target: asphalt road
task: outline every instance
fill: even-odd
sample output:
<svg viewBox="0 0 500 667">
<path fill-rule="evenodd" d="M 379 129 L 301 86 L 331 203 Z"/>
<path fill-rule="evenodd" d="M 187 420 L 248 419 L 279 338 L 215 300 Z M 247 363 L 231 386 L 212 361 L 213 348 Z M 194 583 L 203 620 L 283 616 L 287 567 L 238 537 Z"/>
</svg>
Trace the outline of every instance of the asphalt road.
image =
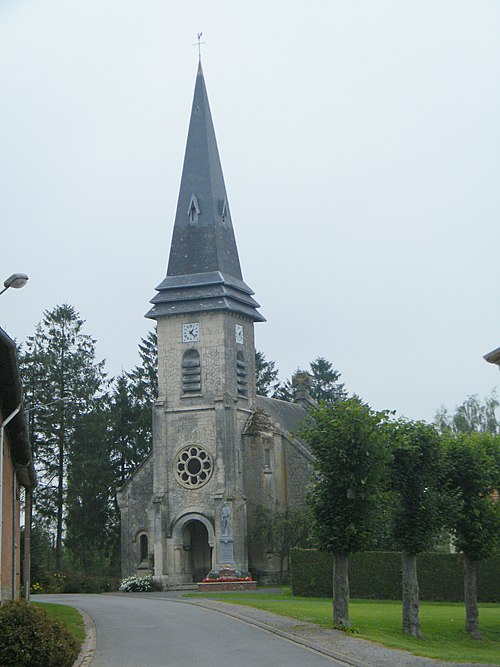
<svg viewBox="0 0 500 667">
<path fill-rule="evenodd" d="M 199 665 L 205 667 L 317 667 L 345 667 L 345 663 L 338 662 L 244 622 L 171 598 L 158 599 L 116 595 L 76 595 L 42 595 L 34 597 L 36 601 L 66 604 L 82 609 L 91 617 L 95 624 L 97 637 L 96 648 L 92 662 L 84 664 L 94 667 L 192 667 Z"/>
</svg>

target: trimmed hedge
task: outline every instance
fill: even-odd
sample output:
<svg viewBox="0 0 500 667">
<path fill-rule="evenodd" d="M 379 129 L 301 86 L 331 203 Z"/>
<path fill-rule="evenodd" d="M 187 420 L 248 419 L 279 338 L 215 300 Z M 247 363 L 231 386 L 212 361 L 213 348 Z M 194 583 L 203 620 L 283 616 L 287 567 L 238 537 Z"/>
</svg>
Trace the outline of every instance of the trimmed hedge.
<svg viewBox="0 0 500 667">
<path fill-rule="evenodd" d="M 395 552 L 363 552 L 349 555 L 349 584 L 351 597 L 356 598 L 391 599 L 401 599 L 401 555 Z M 424 553 L 417 556 L 418 576 L 421 600 L 463 601 L 463 567 L 461 554 L 436 553 Z M 291 587 L 294 595 L 308 597 L 332 597 L 333 554 L 316 550 L 293 548 L 291 555 Z M 478 563 L 477 585 L 479 602 L 500 602 L 500 555 Z"/>
<path fill-rule="evenodd" d="M 80 643 L 70 632 L 67 627 L 52 617 L 44 610 L 33 605 L 29 605 L 22 600 L 8 602 L 0 607 L 0 665 L 16 667 L 72 667 L 79 653 Z"/>
</svg>

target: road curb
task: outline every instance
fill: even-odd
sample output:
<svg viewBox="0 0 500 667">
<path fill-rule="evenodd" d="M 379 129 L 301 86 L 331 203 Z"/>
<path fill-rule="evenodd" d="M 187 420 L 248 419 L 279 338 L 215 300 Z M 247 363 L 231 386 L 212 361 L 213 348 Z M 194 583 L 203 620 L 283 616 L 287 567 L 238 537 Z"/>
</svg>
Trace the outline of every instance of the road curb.
<svg viewBox="0 0 500 667">
<path fill-rule="evenodd" d="M 79 654 L 73 666 L 74 667 L 87 667 L 92 663 L 96 648 L 96 628 L 93 620 L 84 610 L 78 607 L 73 607 L 76 608 L 83 618 L 84 625 L 85 637 Z"/>
</svg>

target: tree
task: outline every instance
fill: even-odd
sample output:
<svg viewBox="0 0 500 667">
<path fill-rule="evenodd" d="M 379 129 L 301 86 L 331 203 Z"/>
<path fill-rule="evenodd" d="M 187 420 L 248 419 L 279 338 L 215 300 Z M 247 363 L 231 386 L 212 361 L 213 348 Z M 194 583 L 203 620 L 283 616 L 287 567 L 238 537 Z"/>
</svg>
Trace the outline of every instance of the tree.
<svg viewBox="0 0 500 667">
<path fill-rule="evenodd" d="M 487 432 L 495 434 L 500 433 L 500 426 L 496 414 L 496 410 L 500 404 L 495 391 L 492 391 L 490 396 L 485 397 L 482 402 L 477 395 L 472 395 L 467 397 L 463 404 L 457 407 L 452 415 L 443 405 L 436 413 L 435 422 L 441 432 L 463 433 L 475 431 L 478 432 Z"/>
<path fill-rule="evenodd" d="M 267 361 L 263 353 L 256 350 L 255 353 L 256 390 L 256 394 L 264 396 L 274 395 L 279 386 L 278 370 L 274 361 Z"/>
<path fill-rule="evenodd" d="M 283 584 L 284 576 L 284 564 L 292 548 L 298 546 L 306 546 L 310 530 L 310 522 L 305 508 L 289 508 L 283 511 L 277 502 L 273 510 L 258 504 L 255 513 L 255 522 L 254 539 L 261 541 L 266 545 L 268 552 L 277 556 L 280 562 L 279 577 L 279 582 Z"/>
<path fill-rule="evenodd" d="M 272 397 L 281 400 L 288 402 L 293 402 L 295 395 L 295 389 L 293 383 L 293 379 L 296 375 L 304 372 L 297 368 L 293 375 L 291 379 L 288 379 L 280 383 L 274 392 Z"/>
<path fill-rule="evenodd" d="M 440 435 L 434 427 L 425 423 L 401 420 L 388 426 L 388 434 L 391 444 L 391 457 L 389 465 L 390 479 L 390 487 L 395 499 L 392 529 L 394 540 L 402 555 L 402 577 L 403 599 L 402 612 L 403 632 L 420 638 L 419 603 L 419 592 L 416 555 L 429 548 L 445 521 L 445 505 L 442 491 L 443 473 L 443 459 Z"/>
<path fill-rule="evenodd" d="M 332 363 L 322 357 L 318 357 L 313 361 L 309 363 L 309 371 L 305 371 L 297 368 L 290 380 L 286 380 L 279 384 L 272 397 L 291 402 L 295 399 L 297 387 L 295 378 L 309 375 L 309 393 L 312 398 L 319 402 L 324 401 L 330 404 L 334 404 L 347 398 L 347 392 L 343 383 L 339 382 L 341 375 L 338 371 L 334 369 Z"/>
<path fill-rule="evenodd" d="M 39 479 L 39 486 L 35 495 L 35 512 L 43 524 L 56 533 L 55 568 L 60 571 L 62 564 L 62 545 L 66 505 L 68 456 L 73 452 L 75 425 L 78 417 L 93 410 L 96 401 L 106 385 L 104 363 L 95 361 L 95 340 L 83 331 L 83 322 L 72 305 L 64 304 L 45 312 L 42 322 L 38 325 L 34 336 L 28 338 L 25 349 L 20 356 L 27 401 L 33 409 L 29 412 L 35 463 Z M 43 407 L 50 405 L 50 410 Z"/>
<path fill-rule="evenodd" d="M 310 393 L 313 398 L 318 401 L 325 401 L 333 404 L 346 399 L 347 395 L 344 384 L 339 382 L 341 375 L 338 371 L 334 369 L 332 363 L 322 357 L 318 357 L 310 363 L 311 385 Z"/>
<path fill-rule="evenodd" d="M 107 410 L 102 406 L 96 406 L 93 412 L 81 415 L 76 421 L 74 437 L 74 446 L 68 464 L 68 480 L 66 532 L 65 544 L 75 568 L 80 571 L 104 574 L 108 572 L 113 552 L 114 525 L 115 521 L 111 500 L 114 496 L 114 479 L 107 435 Z"/>
<path fill-rule="evenodd" d="M 151 446 L 151 425 L 149 425 L 149 434 L 146 424 L 146 413 L 149 413 L 149 421 L 151 421 L 151 411 L 144 405 L 135 400 L 133 389 L 128 374 L 122 372 L 114 381 L 109 400 L 108 431 L 108 439 L 110 443 L 110 454 L 112 458 L 116 485 L 121 486 L 124 482 L 149 453 Z"/>
<path fill-rule="evenodd" d="M 152 447 L 152 409 L 158 395 L 158 359 L 157 336 L 156 331 L 152 330 L 139 342 L 139 355 L 142 362 L 127 374 L 133 405 L 137 412 L 135 425 L 138 450 L 142 450 L 145 456 Z"/>
<path fill-rule="evenodd" d="M 498 490 L 500 486 L 500 436 L 485 432 L 481 433 L 467 432 L 447 436 L 446 465 L 447 479 L 450 490 L 456 494 L 456 504 L 451 523 L 454 543 L 457 549 L 463 553 L 464 571 L 464 596 L 466 611 L 466 632 L 476 638 L 480 638 L 478 618 L 476 573 L 478 562 L 496 553 L 500 547 L 500 506 L 498 498 Z"/>
<path fill-rule="evenodd" d="M 373 518 L 376 508 L 376 499 L 382 488 L 387 452 L 381 426 L 386 420 L 386 413 L 373 411 L 356 396 L 332 405 L 323 403 L 316 409 L 311 410 L 301 434 L 308 444 L 316 458 L 314 483 L 309 496 L 309 502 L 315 521 L 315 533 L 320 546 L 334 554 L 333 611 L 335 626 L 342 627 L 350 625 L 349 610 L 348 554 L 364 549 L 369 543 L 374 524 Z"/>
</svg>

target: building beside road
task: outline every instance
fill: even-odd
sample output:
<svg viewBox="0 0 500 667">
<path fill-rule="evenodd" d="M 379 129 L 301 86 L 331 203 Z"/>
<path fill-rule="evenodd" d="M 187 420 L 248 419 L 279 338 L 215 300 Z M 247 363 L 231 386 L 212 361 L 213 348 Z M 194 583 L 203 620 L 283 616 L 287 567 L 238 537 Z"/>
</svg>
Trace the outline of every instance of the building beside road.
<svg viewBox="0 0 500 667">
<path fill-rule="evenodd" d="M 0 327 L 0 510 L 0 604 L 8 600 L 19 596 L 21 585 L 21 488 L 25 489 L 25 524 L 28 528 L 25 532 L 25 552 L 28 556 L 26 563 L 29 582 L 29 535 L 31 500 L 31 494 L 36 485 L 36 475 L 32 459 L 26 418 L 23 406 L 23 397 L 15 342 Z"/>
</svg>

